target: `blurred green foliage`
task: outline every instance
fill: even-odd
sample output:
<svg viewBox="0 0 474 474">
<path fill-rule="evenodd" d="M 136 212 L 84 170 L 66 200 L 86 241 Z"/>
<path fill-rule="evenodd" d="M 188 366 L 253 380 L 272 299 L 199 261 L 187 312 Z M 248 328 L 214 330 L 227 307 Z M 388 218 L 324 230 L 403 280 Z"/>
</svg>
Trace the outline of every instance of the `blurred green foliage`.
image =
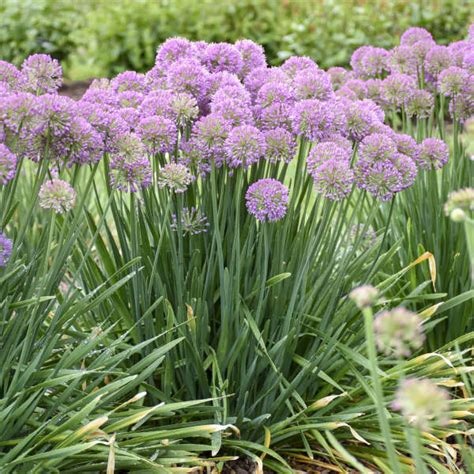
<svg viewBox="0 0 474 474">
<path fill-rule="evenodd" d="M 127 69 L 145 71 L 153 65 L 156 47 L 169 36 L 184 36 L 192 40 L 221 41 L 234 41 L 244 37 L 252 39 L 263 45 L 271 62 L 276 65 L 293 54 L 312 56 L 321 66 L 346 65 L 354 48 L 369 43 L 385 48 L 395 45 L 401 32 L 408 27 L 418 25 L 429 29 L 441 44 L 464 37 L 469 23 L 472 19 L 472 0 L 308 0 L 304 1 L 286 0 L 89 0 L 0 0 L 0 52 L 2 59 L 19 63 L 32 52 L 47 52 L 63 61 L 66 75 L 77 79 L 86 77 L 112 75 Z"/>
</svg>

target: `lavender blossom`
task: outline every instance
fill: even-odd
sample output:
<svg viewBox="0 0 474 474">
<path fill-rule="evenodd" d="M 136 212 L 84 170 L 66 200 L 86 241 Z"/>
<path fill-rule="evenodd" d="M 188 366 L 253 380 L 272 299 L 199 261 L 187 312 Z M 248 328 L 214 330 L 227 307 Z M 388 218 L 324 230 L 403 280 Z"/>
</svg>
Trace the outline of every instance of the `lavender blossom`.
<svg viewBox="0 0 474 474">
<path fill-rule="evenodd" d="M 283 162 L 288 163 L 292 160 L 295 155 L 297 145 L 296 140 L 292 134 L 288 131 L 286 129 L 277 127 L 264 132 L 264 136 L 266 145 L 266 158 L 272 163 L 283 161 Z"/>
<path fill-rule="evenodd" d="M 28 57 L 22 64 L 21 71 L 24 81 L 24 86 L 27 91 L 37 94 L 41 94 L 56 93 L 59 88 L 62 84 L 62 69 L 58 61 L 45 54 L 35 54 Z"/>
<path fill-rule="evenodd" d="M 242 166 L 245 168 L 255 163 L 265 154 L 266 148 L 265 136 L 255 127 L 248 125 L 242 125 L 231 130 L 224 144 L 224 148 L 226 155 L 226 161 L 229 167 L 234 168 Z"/>
<path fill-rule="evenodd" d="M 174 151 L 178 137 L 178 131 L 175 122 L 163 116 L 149 116 L 141 119 L 137 128 L 137 134 L 141 139 L 143 143 L 146 147 L 148 152 L 152 154 L 161 153 L 171 153 Z"/>
<path fill-rule="evenodd" d="M 13 243 L 11 239 L 7 238 L 5 234 L 4 233 L 0 231 L 0 267 L 5 267 L 7 264 L 10 258 L 12 253 Z"/>
<path fill-rule="evenodd" d="M 41 208 L 53 210 L 56 213 L 61 214 L 70 211 L 74 206 L 76 198 L 76 193 L 69 183 L 63 180 L 56 178 L 47 181 L 41 186 L 38 197 L 39 197 L 39 204 Z"/>
<path fill-rule="evenodd" d="M 203 53 L 202 62 L 209 72 L 213 73 L 225 71 L 238 75 L 240 74 L 244 65 L 240 51 L 235 46 L 225 43 L 210 43 Z"/>
<path fill-rule="evenodd" d="M 350 167 L 349 162 L 338 159 L 331 159 L 326 161 L 312 170 L 312 175 L 316 192 L 320 193 L 326 198 L 330 200 L 337 201 L 341 200 L 347 196 L 351 191 L 354 180 L 354 173 Z"/>
<path fill-rule="evenodd" d="M 182 164 L 178 163 L 169 163 L 160 169 L 158 181 L 158 186 L 162 188 L 166 187 L 177 193 L 182 193 L 186 191 L 189 186 L 195 179 L 188 168 Z"/>
<path fill-rule="evenodd" d="M 427 169 L 440 169 L 449 161 L 449 147 L 444 141 L 434 138 L 426 138 L 419 146 L 419 150 L 417 156 L 417 163 L 420 168 Z"/>
<path fill-rule="evenodd" d="M 283 218 L 287 212 L 288 198 L 288 188 L 278 181 L 274 179 L 261 179 L 250 186 L 247 191 L 246 196 L 246 204 L 248 212 L 257 218 L 260 222 L 272 221 L 277 221 Z"/>
<path fill-rule="evenodd" d="M 0 143 L 0 185 L 5 185 L 14 178 L 16 171 L 16 166 L 17 160 L 15 155 L 8 149 L 6 145 Z"/>
</svg>

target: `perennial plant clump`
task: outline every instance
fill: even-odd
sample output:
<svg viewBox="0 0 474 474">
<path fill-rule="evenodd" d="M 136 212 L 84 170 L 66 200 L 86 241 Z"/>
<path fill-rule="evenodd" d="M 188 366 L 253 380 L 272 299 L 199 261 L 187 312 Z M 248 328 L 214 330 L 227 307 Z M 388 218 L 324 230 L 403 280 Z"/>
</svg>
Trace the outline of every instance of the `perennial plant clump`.
<svg viewBox="0 0 474 474">
<path fill-rule="evenodd" d="M 248 39 L 229 44 L 170 38 L 159 46 L 153 68 L 145 74 L 127 70 L 110 79 L 96 79 L 79 101 L 59 95 L 63 75 L 59 62 L 47 55 L 32 55 L 18 68 L 0 61 L 0 348 L 0 411 L 5 415 L 5 432 L 0 434 L 0 470 L 37 469 L 113 470 L 115 461 L 123 469 L 154 469 L 165 472 L 214 464 L 200 456 L 204 452 L 251 456 L 260 470 L 262 461 L 277 472 L 291 472 L 287 461 L 324 459 L 365 472 L 386 467 L 402 473 L 398 455 L 409 456 L 413 447 L 401 434 L 406 418 L 418 428 L 424 444 L 435 442 L 420 430 L 436 424 L 441 448 L 414 458 L 416 466 L 456 465 L 456 456 L 445 447 L 448 437 L 470 434 L 456 423 L 444 426 L 449 417 L 468 418 L 472 409 L 466 393 L 473 389 L 464 379 L 473 356 L 463 349 L 472 339 L 472 293 L 466 247 L 471 250 L 472 168 L 460 136 L 464 122 L 473 114 L 472 37 L 450 45 L 437 45 L 428 31 L 411 27 L 392 50 L 367 45 L 354 51 L 350 70 L 335 67 L 325 71 L 310 57 L 290 57 L 279 67 L 268 66 L 262 47 Z M 448 395 L 429 380 L 417 380 L 432 372 L 458 390 L 454 413 L 449 412 Z M 403 363 L 398 359 L 429 348 L 440 351 L 442 362 L 425 355 Z M 467 239 L 443 213 L 443 205 L 448 216 L 465 224 Z M 165 422 L 167 415 L 194 408 L 192 414 Z M 8 448 L 24 436 L 25 449 Z M 392 407 L 403 415 L 386 416 L 395 392 Z M 203 440 L 201 444 L 180 442 L 188 437 Z M 26 409 L 22 424 L 12 416 Z M 455 320 L 442 316 L 459 310 Z"/>
</svg>

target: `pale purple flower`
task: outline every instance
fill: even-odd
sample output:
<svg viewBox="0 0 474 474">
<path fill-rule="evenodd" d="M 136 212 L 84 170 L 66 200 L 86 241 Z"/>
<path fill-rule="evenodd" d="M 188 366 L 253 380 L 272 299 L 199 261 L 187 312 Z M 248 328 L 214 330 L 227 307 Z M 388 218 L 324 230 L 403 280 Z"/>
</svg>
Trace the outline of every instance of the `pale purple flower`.
<svg viewBox="0 0 474 474">
<path fill-rule="evenodd" d="M 263 130 L 271 130 L 277 128 L 283 128 L 291 132 L 292 126 L 291 116 L 293 108 L 290 104 L 283 102 L 277 102 L 264 108 L 254 107 L 254 112 L 258 126 Z"/>
<path fill-rule="evenodd" d="M 58 61 L 50 56 L 45 54 L 35 54 L 28 57 L 22 64 L 21 71 L 23 77 L 25 90 L 37 94 L 41 94 L 56 93 L 59 88 L 62 84 L 62 69 Z"/>
<path fill-rule="evenodd" d="M 294 101 L 294 92 L 290 86 L 285 83 L 270 82 L 265 84 L 259 89 L 255 102 L 256 106 L 261 109 L 272 105 L 276 103 L 283 103 L 292 104 Z"/>
<path fill-rule="evenodd" d="M 124 108 L 134 108 L 138 109 L 145 97 L 144 93 L 133 91 L 127 90 L 117 94 L 117 99 L 119 107 Z"/>
<path fill-rule="evenodd" d="M 474 76 L 471 76 L 468 71 L 456 66 L 452 66 L 440 72 L 438 79 L 438 90 L 446 96 L 451 97 L 455 97 L 459 95 L 464 91 L 466 86 L 470 82 L 474 81 Z"/>
<path fill-rule="evenodd" d="M 266 60 L 264 50 L 262 46 L 252 41 L 247 39 L 236 41 L 235 45 L 236 49 L 240 52 L 243 64 L 240 72 L 240 76 L 244 78 L 253 70 L 262 67 L 266 67 Z"/>
<path fill-rule="evenodd" d="M 313 146 L 307 157 L 307 169 L 309 174 L 314 178 L 317 169 L 323 164 L 330 161 L 341 161 L 347 163 L 349 163 L 351 156 L 351 151 L 341 146 L 334 142 L 322 142 Z"/>
<path fill-rule="evenodd" d="M 178 130 L 175 122 L 163 116 L 149 116 L 141 119 L 137 128 L 137 134 L 141 139 L 143 143 L 151 154 L 162 153 L 171 153 L 174 151 L 178 137 Z"/>
<path fill-rule="evenodd" d="M 311 58 L 303 56 L 293 56 L 289 58 L 282 64 L 281 69 L 290 79 L 294 78 L 298 72 L 305 71 L 309 71 L 313 70 L 318 69 L 318 66 Z"/>
<path fill-rule="evenodd" d="M 414 184 L 418 171 L 417 167 L 413 159 L 408 156 L 398 152 L 392 157 L 391 161 L 399 172 L 401 181 L 400 182 L 400 191 L 406 189 L 410 187 Z"/>
<path fill-rule="evenodd" d="M 7 238 L 5 234 L 4 233 L 0 231 L 0 267 L 5 267 L 7 264 L 10 258 L 12 253 L 13 243 L 11 239 Z"/>
<path fill-rule="evenodd" d="M 344 199 L 351 191 L 354 180 L 354 173 L 352 170 L 348 161 L 337 159 L 331 159 L 326 161 L 312 170 L 312 175 L 316 192 L 320 193 L 326 198 L 330 200 L 337 201 Z"/>
<path fill-rule="evenodd" d="M 17 160 L 15 155 L 10 151 L 6 145 L 0 143 L 0 185 L 5 185 L 14 178 L 16 171 L 16 166 Z"/>
<path fill-rule="evenodd" d="M 162 167 L 159 172 L 158 185 L 161 189 L 165 187 L 177 193 L 182 193 L 186 191 L 189 186 L 195 179 L 190 170 L 183 164 L 171 162 Z"/>
<path fill-rule="evenodd" d="M 406 112 L 409 117 L 413 117 L 414 116 L 420 119 L 429 118 L 434 108 L 434 98 L 432 94 L 428 91 L 423 89 L 415 89 L 406 97 L 404 106 Z"/>
<path fill-rule="evenodd" d="M 442 140 L 434 138 L 425 138 L 419 146 L 417 157 L 417 163 L 420 168 L 427 169 L 440 169 L 449 161 L 449 146 Z"/>
<path fill-rule="evenodd" d="M 434 40 L 430 32 L 423 28 L 417 27 L 411 27 L 405 31 L 402 35 L 400 39 L 400 44 L 410 46 L 419 41 L 426 40 Z"/>
<path fill-rule="evenodd" d="M 333 104 L 331 104 L 314 99 L 299 101 L 294 106 L 291 118 L 294 132 L 312 141 L 321 141 L 329 135 L 338 131 L 335 126 L 336 114 Z"/>
<path fill-rule="evenodd" d="M 344 88 L 350 89 L 350 90 L 354 92 L 358 100 L 363 99 L 367 97 L 367 87 L 365 81 L 358 79 L 350 79 L 345 83 Z"/>
<path fill-rule="evenodd" d="M 365 160 L 359 160 L 356 164 L 355 169 L 357 185 L 362 189 L 366 190 L 375 197 L 385 201 L 390 200 L 395 193 L 403 190 L 403 179 L 401 173 L 391 161 L 383 161 L 369 162 Z"/>
<path fill-rule="evenodd" d="M 148 94 L 143 100 L 140 105 L 139 110 L 141 117 L 158 116 L 163 116 L 171 119 L 173 116 L 172 103 L 174 96 L 172 92 L 167 90 L 155 90 Z"/>
<path fill-rule="evenodd" d="M 358 63 L 356 72 L 358 76 L 365 78 L 371 78 L 381 76 L 384 72 L 388 70 L 388 65 L 389 52 L 382 48 L 369 47 L 365 52 L 360 59 Z"/>
<path fill-rule="evenodd" d="M 399 153 L 406 155 L 416 162 L 418 158 L 418 144 L 412 136 L 405 134 L 400 134 L 394 133 L 391 137 L 395 144 Z"/>
<path fill-rule="evenodd" d="M 190 122 L 194 120 L 198 117 L 199 111 L 198 105 L 196 99 L 190 95 L 186 93 L 178 93 L 173 96 L 170 104 L 170 108 L 172 113 L 175 117 L 175 121 L 179 126 L 183 126 Z"/>
<path fill-rule="evenodd" d="M 356 101 L 348 104 L 344 110 L 346 117 L 348 133 L 351 139 L 357 142 L 361 141 L 372 132 L 374 124 L 379 121 L 377 116 L 373 108 L 363 101 Z"/>
<path fill-rule="evenodd" d="M 379 298 L 379 290 L 371 285 L 363 285 L 354 289 L 349 293 L 349 297 L 356 305 L 361 310 L 372 306 L 376 304 Z"/>
<path fill-rule="evenodd" d="M 90 86 L 86 91 L 81 99 L 81 102 L 85 102 L 92 103 L 103 106 L 105 108 L 109 111 L 118 108 L 118 98 L 116 93 L 112 89 L 108 88 L 97 88 Z"/>
<path fill-rule="evenodd" d="M 227 99 L 231 99 L 242 104 L 242 106 L 247 107 L 251 107 L 251 97 L 249 92 L 245 88 L 241 83 L 237 85 L 226 85 L 219 87 L 211 97 L 211 110 L 212 108 L 212 104 L 216 104 Z"/>
<path fill-rule="evenodd" d="M 415 52 L 413 47 L 405 45 L 401 45 L 394 48 L 390 51 L 390 55 L 387 61 L 389 69 L 393 74 L 397 73 L 402 74 L 416 75 L 417 69 L 417 63 L 418 61 L 415 55 Z"/>
<path fill-rule="evenodd" d="M 264 132 L 266 147 L 266 159 L 273 163 L 281 161 L 287 163 L 291 161 L 295 155 L 297 146 L 296 138 L 286 129 L 277 127 Z"/>
<path fill-rule="evenodd" d="M 300 100 L 309 99 L 328 100 L 333 94 L 331 78 L 324 70 L 317 69 L 307 71 L 303 71 L 296 74 L 293 81 L 296 99 Z"/>
<path fill-rule="evenodd" d="M 365 83 L 367 91 L 366 95 L 367 99 L 374 101 L 378 105 L 384 105 L 384 102 L 382 98 L 382 92 L 383 80 L 379 79 L 368 79 Z"/>
<path fill-rule="evenodd" d="M 134 71 L 126 71 L 119 74 L 114 78 L 110 81 L 110 85 L 113 90 L 117 93 L 128 91 L 130 91 L 142 93 L 146 93 L 148 88 L 147 89 L 146 79 L 145 75 Z"/>
<path fill-rule="evenodd" d="M 351 57 L 350 64 L 353 70 L 356 75 L 360 75 L 362 67 L 362 61 L 365 55 L 372 47 L 367 45 L 365 45 L 358 48 L 353 52 Z"/>
<path fill-rule="evenodd" d="M 425 68 L 435 81 L 443 70 L 448 68 L 453 65 L 453 61 L 452 56 L 449 50 L 446 46 L 442 46 L 436 45 L 431 48 L 426 55 L 425 62 Z"/>
<path fill-rule="evenodd" d="M 332 67 L 327 70 L 327 73 L 330 77 L 332 84 L 334 90 L 336 90 L 343 86 L 348 80 L 353 78 L 353 72 L 349 71 L 342 67 Z"/>
<path fill-rule="evenodd" d="M 286 215 L 289 195 L 287 187 L 280 182 L 274 179 L 260 179 L 249 187 L 246 194 L 246 204 L 248 212 L 262 222 L 271 221 L 271 222 L 280 220 Z"/>
<path fill-rule="evenodd" d="M 23 84 L 23 77 L 20 71 L 13 65 L 5 61 L 0 60 L 0 83 L 5 83 L 10 91 L 18 91 L 22 88 Z"/>
<path fill-rule="evenodd" d="M 188 93 L 194 97 L 199 101 L 204 98 L 205 95 L 209 86 L 209 74 L 204 67 L 200 65 L 198 61 L 193 59 L 182 59 L 171 64 L 167 71 L 167 81 L 169 88 L 175 92 L 184 92 Z"/>
<path fill-rule="evenodd" d="M 209 72 L 214 73 L 224 71 L 238 75 L 240 74 L 244 65 L 241 53 L 236 47 L 227 43 L 210 43 L 203 52 L 202 62 Z"/>
<path fill-rule="evenodd" d="M 407 420 L 411 424 L 423 431 L 429 430 L 432 424 L 444 426 L 449 422 L 450 402 L 448 392 L 443 388 L 438 387 L 435 383 L 427 379 L 406 379 L 401 382 L 399 387 L 396 392 L 394 400 L 392 404 L 392 408 L 400 412 Z"/>
<path fill-rule="evenodd" d="M 397 151 L 396 145 L 393 139 L 388 135 L 380 133 L 374 133 L 364 138 L 361 143 L 359 149 L 359 155 L 363 160 L 371 162 L 390 160 Z"/>
<path fill-rule="evenodd" d="M 219 116 L 231 126 L 236 126 L 244 124 L 253 124 L 254 120 L 250 106 L 243 105 L 241 101 L 229 98 L 224 98 L 219 101 L 213 101 L 211 104 L 211 114 L 215 116 Z"/>
<path fill-rule="evenodd" d="M 244 80 L 244 84 L 246 88 L 251 94 L 253 98 L 255 98 L 260 88 L 265 84 L 271 82 L 277 82 L 282 83 L 287 81 L 287 76 L 284 71 L 280 68 L 272 67 L 273 68 L 264 67 L 260 67 L 253 70 L 246 76 Z"/>
<path fill-rule="evenodd" d="M 195 48 L 192 42 L 184 38 L 177 37 L 175 38 L 168 38 L 165 42 L 161 44 L 157 51 L 156 60 L 157 65 L 165 69 L 175 62 L 183 59 L 195 57 Z"/>
<path fill-rule="evenodd" d="M 234 168 L 242 166 L 246 168 L 251 165 L 258 162 L 261 157 L 265 154 L 266 146 L 265 137 L 259 129 L 250 125 L 242 125 L 231 130 L 224 144 L 224 148 L 226 156 L 226 162 L 230 168 Z"/>
<path fill-rule="evenodd" d="M 410 96 L 416 88 L 416 82 L 414 78 L 408 75 L 399 73 L 394 73 L 383 80 L 382 91 L 383 100 L 392 106 L 398 108 L 402 106 Z"/>
<path fill-rule="evenodd" d="M 46 209 L 50 209 L 57 213 L 61 214 L 70 211 L 74 206 L 76 198 L 76 192 L 69 183 L 58 178 L 54 178 L 47 181 L 41 186 L 38 197 L 40 207 Z"/>
</svg>

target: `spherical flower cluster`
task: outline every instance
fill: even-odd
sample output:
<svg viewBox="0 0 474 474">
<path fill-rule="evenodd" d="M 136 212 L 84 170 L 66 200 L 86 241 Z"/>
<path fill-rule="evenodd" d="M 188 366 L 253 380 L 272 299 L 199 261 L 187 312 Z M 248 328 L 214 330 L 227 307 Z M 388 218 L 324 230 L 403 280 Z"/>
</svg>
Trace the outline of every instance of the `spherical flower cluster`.
<svg viewBox="0 0 474 474">
<path fill-rule="evenodd" d="M 354 52 L 352 57 L 351 64 L 356 75 L 363 78 L 371 78 L 381 76 L 387 69 L 387 65 L 389 56 L 389 52 L 382 48 L 377 48 L 369 46 L 363 46 Z"/>
<path fill-rule="evenodd" d="M 395 394 L 395 398 L 392 404 L 392 408 L 402 413 L 409 423 L 421 430 L 425 431 L 429 429 L 431 424 L 442 425 L 448 424 L 448 415 L 450 408 L 449 396 L 446 390 L 439 387 L 431 381 L 426 379 L 408 379 L 402 381 Z"/>
<path fill-rule="evenodd" d="M 283 218 L 287 211 L 288 199 L 289 197 L 288 188 L 280 182 L 274 179 L 261 179 L 250 186 L 247 191 L 246 196 L 246 205 L 249 213 L 256 217 L 260 222 L 271 221 L 277 221 Z"/>
<path fill-rule="evenodd" d="M 313 146 L 307 157 L 307 166 L 308 172 L 314 179 L 314 174 L 318 167 L 324 163 L 331 161 L 349 162 L 351 155 L 351 148 L 348 149 L 333 141 L 319 143 Z"/>
<path fill-rule="evenodd" d="M 22 64 L 21 70 L 24 81 L 24 86 L 27 91 L 38 94 L 56 93 L 59 88 L 62 84 L 62 69 L 58 61 L 45 54 L 35 54 L 28 57 Z"/>
<path fill-rule="evenodd" d="M 360 142 L 367 136 L 372 133 L 373 128 L 379 121 L 372 107 L 368 106 L 367 102 L 361 101 L 355 101 L 348 104 L 344 111 L 346 117 L 348 133 L 351 139 L 356 142 Z"/>
<path fill-rule="evenodd" d="M 0 185 L 6 185 L 15 176 L 16 168 L 16 157 L 5 145 L 0 143 Z"/>
<path fill-rule="evenodd" d="M 258 68 L 266 66 L 266 60 L 263 47 L 260 45 L 250 40 L 244 39 L 236 42 L 235 45 L 236 49 L 240 52 L 242 60 L 242 67 L 240 71 L 240 76 L 244 78 L 249 75 L 250 72 Z"/>
<path fill-rule="evenodd" d="M 417 163 L 420 168 L 427 169 L 440 169 L 449 161 L 449 147 L 444 141 L 434 138 L 425 138 L 419 146 L 417 157 Z"/>
<path fill-rule="evenodd" d="M 143 93 L 147 92 L 147 88 L 146 79 L 144 75 L 133 71 L 126 71 L 119 74 L 114 78 L 110 81 L 110 86 L 115 92 L 119 93 L 128 91 L 133 92 Z"/>
<path fill-rule="evenodd" d="M 413 77 L 406 74 L 394 73 L 384 79 L 382 86 L 382 96 L 384 101 L 388 104 L 396 108 L 402 107 L 407 100 L 416 88 L 416 82 Z"/>
<path fill-rule="evenodd" d="M 397 150 L 396 145 L 392 138 L 386 134 L 378 133 L 373 133 L 365 138 L 361 143 L 359 149 L 359 156 L 364 160 L 372 162 L 390 160 L 394 155 Z"/>
<path fill-rule="evenodd" d="M 405 103 L 405 111 L 409 117 L 416 117 L 420 119 L 424 119 L 429 117 L 433 111 L 434 105 L 434 97 L 428 90 L 417 89 L 413 90 L 409 97 L 406 98 Z"/>
<path fill-rule="evenodd" d="M 192 42 L 184 38 L 170 38 L 163 42 L 158 49 L 156 57 L 156 64 L 165 69 L 178 60 L 186 58 L 190 58 L 194 57 L 196 50 Z"/>
<path fill-rule="evenodd" d="M 313 70 L 318 69 L 317 65 L 311 58 L 303 56 L 298 57 L 294 56 L 289 58 L 282 64 L 281 69 L 287 76 L 288 78 L 293 79 L 298 72 L 305 71 L 309 71 Z"/>
<path fill-rule="evenodd" d="M 76 193 L 69 183 L 58 178 L 54 178 L 47 181 L 41 186 L 39 193 L 39 204 L 41 208 L 53 210 L 56 213 L 64 213 L 70 211 L 74 206 L 76 198 Z"/>
<path fill-rule="evenodd" d="M 137 128 L 137 133 L 150 154 L 163 153 L 172 153 L 175 149 L 178 137 L 178 130 L 175 122 L 163 116 L 149 116 L 141 119 Z"/>
<path fill-rule="evenodd" d="M 172 217 L 171 230 L 178 231 L 179 227 L 181 227 L 183 235 L 189 234 L 190 235 L 197 235 L 208 231 L 209 223 L 207 217 L 195 208 L 186 208 L 181 209 L 181 213 L 180 226 L 178 224 L 178 219 L 175 213 Z"/>
<path fill-rule="evenodd" d="M 158 181 L 158 184 L 160 188 L 166 187 L 177 193 L 182 193 L 186 191 L 189 186 L 195 179 L 188 168 L 184 165 L 179 163 L 169 163 L 160 169 Z"/>
<path fill-rule="evenodd" d="M 387 310 L 382 312 L 377 315 L 374 321 L 374 329 L 376 337 L 376 343 L 379 351 L 387 355 L 392 355 L 396 357 L 409 357 L 413 351 L 415 351 L 421 347 L 425 339 L 423 331 L 421 318 L 416 314 L 402 307 L 391 310 Z"/>
<path fill-rule="evenodd" d="M 323 163 L 314 169 L 312 175 L 316 192 L 320 193 L 327 199 L 337 201 L 344 199 L 351 191 L 354 180 L 354 173 L 350 166 L 349 162 L 336 159 L 332 159 Z"/>
<path fill-rule="evenodd" d="M 359 309 L 362 309 L 370 307 L 376 304 L 379 298 L 379 291 L 374 287 L 370 285 L 363 285 L 352 290 L 349 294 L 349 298 L 356 304 Z"/>
<path fill-rule="evenodd" d="M 265 131 L 264 135 L 266 147 L 266 151 L 265 155 L 268 160 L 273 163 L 281 161 L 287 163 L 291 161 L 295 155 L 297 146 L 296 138 L 288 131 L 286 129 L 277 127 L 273 129 Z"/>
<path fill-rule="evenodd" d="M 0 267 L 5 267 L 7 264 L 11 256 L 13 245 L 13 243 L 11 239 L 7 238 L 5 234 L 4 233 L 0 231 Z"/>
<path fill-rule="evenodd" d="M 441 72 L 445 69 L 449 68 L 452 64 L 452 56 L 450 50 L 445 46 L 438 46 L 436 45 L 431 48 L 426 55 L 424 65 L 425 69 L 431 76 L 435 81 Z"/>
<path fill-rule="evenodd" d="M 338 131 L 335 126 L 336 114 L 334 109 L 329 103 L 313 99 L 299 101 L 294 105 L 292 116 L 292 122 L 293 130 L 298 134 L 311 141 L 320 141 L 324 139 L 329 135 Z"/>
<path fill-rule="evenodd" d="M 451 66 L 441 72 L 438 78 L 438 88 L 440 92 L 446 96 L 451 97 L 455 97 L 462 93 L 470 81 L 474 81 L 474 77 L 473 77 L 465 70 L 459 67 Z"/>
<path fill-rule="evenodd" d="M 353 73 L 342 67 L 332 67 L 327 70 L 327 74 L 329 75 L 334 90 L 336 90 L 343 86 L 347 81 L 353 78 Z"/>
<path fill-rule="evenodd" d="M 225 43 L 211 43 L 205 48 L 202 59 L 202 62 L 211 73 L 220 72 L 224 71 L 238 75 L 241 71 L 244 65 L 240 51 L 235 46 Z"/>
<path fill-rule="evenodd" d="M 327 73 L 319 69 L 299 72 L 295 76 L 294 81 L 295 97 L 299 100 L 311 99 L 328 100 L 333 94 L 333 90 L 331 78 Z"/>
<path fill-rule="evenodd" d="M 24 85 L 23 83 L 24 79 L 20 71 L 13 65 L 5 61 L 0 60 L 0 83 L 6 87 L 8 91 L 16 91 L 20 89 Z"/>
<path fill-rule="evenodd" d="M 226 155 L 226 161 L 229 167 L 234 168 L 242 166 L 245 168 L 255 163 L 265 154 L 266 148 L 265 138 L 258 128 L 250 125 L 242 125 L 231 130 L 224 144 L 224 148 Z"/>
<path fill-rule="evenodd" d="M 474 211 L 474 188 L 465 188 L 455 191 L 449 193 L 447 202 L 445 203 L 444 210 L 446 215 L 451 217 L 452 220 L 457 221 L 464 221 L 468 215 Z"/>
</svg>

